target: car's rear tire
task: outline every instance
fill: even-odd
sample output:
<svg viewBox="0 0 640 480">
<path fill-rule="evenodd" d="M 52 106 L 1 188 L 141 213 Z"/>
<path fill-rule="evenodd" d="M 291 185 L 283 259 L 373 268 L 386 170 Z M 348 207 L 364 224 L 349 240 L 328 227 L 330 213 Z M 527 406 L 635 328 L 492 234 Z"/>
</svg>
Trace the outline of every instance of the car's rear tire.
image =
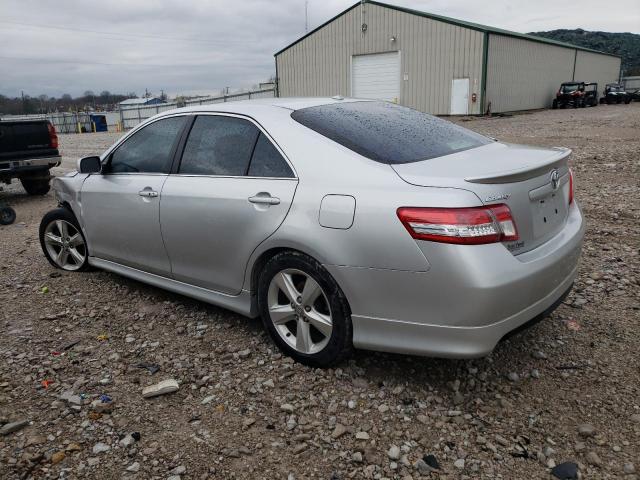
<svg viewBox="0 0 640 480">
<path fill-rule="evenodd" d="M 39 230 L 39 235 L 41 247 L 46 258 L 54 267 L 68 271 L 85 271 L 88 267 L 88 251 L 85 238 L 75 216 L 67 208 L 58 208 L 47 213 L 42 219 Z"/>
<path fill-rule="evenodd" d="M 258 307 L 265 327 L 276 344 L 283 352 L 303 364 L 314 367 L 329 367 L 339 363 L 353 352 L 352 335 L 352 326 L 349 307 L 345 297 L 335 280 L 320 263 L 305 254 L 294 251 L 285 251 L 277 254 L 267 262 L 258 277 L 257 290 Z"/>
<path fill-rule="evenodd" d="M 48 193 L 50 189 L 50 175 L 48 170 L 41 172 L 39 171 L 32 174 L 21 177 L 20 180 L 24 188 L 29 195 L 44 195 Z"/>
</svg>

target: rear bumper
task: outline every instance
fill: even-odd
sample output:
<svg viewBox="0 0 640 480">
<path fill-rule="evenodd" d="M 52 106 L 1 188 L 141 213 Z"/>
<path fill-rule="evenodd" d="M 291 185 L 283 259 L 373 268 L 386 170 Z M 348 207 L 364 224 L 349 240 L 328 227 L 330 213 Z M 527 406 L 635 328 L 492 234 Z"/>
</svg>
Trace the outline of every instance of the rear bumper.
<svg viewBox="0 0 640 480">
<path fill-rule="evenodd" d="M 447 358 L 475 358 L 488 355 L 502 338 L 521 328 L 540 321 L 557 307 L 571 290 L 575 271 L 565 281 L 545 297 L 535 304 L 510 317 L 490 325 L 479 327 L 450 327 L 438 325 L 431 325 L 359 316 L 352 316 L 354 331 L 354 344 L 357 348 Z"/>
<path fill-rule="evenodd" d="M 0 160 L 0 175 L 9 175 L 20 172 L 48 168 L 52 168 L 60 165 L 61 161 L 61 155 L 52 156 L 35 158 L 31 158 L 16 160 Z"/>
<path fill-rule="evenodd" d="M 515 257 L 501 244 L 470 246 L 449 245 L 419 242 L 431 266 L 428 272 L 408 272 L 327 266 L 343 289 L 352 309 L 353 335 L 354 346 L 365 349 L 441 357 L 464 358 L 483 356 L 489 353 L 504 336 L 553 309 L 570 290 L 576 276 L 584 229 L 582 214 L 575 204 L 571 209 L 565 228 L 556 236 L 538 248 Z"/>
</svg>

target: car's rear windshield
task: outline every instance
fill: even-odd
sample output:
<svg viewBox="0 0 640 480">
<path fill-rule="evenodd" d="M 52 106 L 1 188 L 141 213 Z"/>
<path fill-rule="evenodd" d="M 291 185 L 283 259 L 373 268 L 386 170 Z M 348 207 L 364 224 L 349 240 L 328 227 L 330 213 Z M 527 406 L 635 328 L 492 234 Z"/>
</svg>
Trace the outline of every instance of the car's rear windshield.
<svg viewBox="0 0 640 480">
<path fill-rule="evenodd" d="M 375 101 L 360 101 L 329 104 L 305 108 L 294 111 L 291 116 L 296 121 L 347 148 L 374 161 L 390 164 L 401 164 L 430 159 L 481 146 L 493 142 L 488 138 L 444 120 L 412 109 L 385 102 Z"/>
</svg>

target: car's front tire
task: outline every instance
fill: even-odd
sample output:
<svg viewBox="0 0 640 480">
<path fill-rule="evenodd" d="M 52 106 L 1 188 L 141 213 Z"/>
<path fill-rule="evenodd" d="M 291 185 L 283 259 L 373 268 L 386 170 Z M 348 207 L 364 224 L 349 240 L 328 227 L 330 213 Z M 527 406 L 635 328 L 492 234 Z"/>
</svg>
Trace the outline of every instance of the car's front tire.
<svg viewBox="0 0 640 480">
<path fill-rule="evenodd" d="M 353 349 L 352 340 L 352 325 L 348 303 L 338 284 L 320 263 L 305 254 L 294 251 L 285 251 L 277 254 L 268 261 L 259 275 L 257 287 L 258 306 L 265 327 L 276 344 L 282 351 L 299 362 L 314 367 L 329 367 L 338 363 L 350 355 Z"/>
<path fill-rule="evenodd" d="M 42 219 L 39 230 L 39 236 L 42 249 L 47 259 L 54 267 L 69 271 L 82 271 L 88 269 L 88 251 L 85 238 L 75 216 L 67 208 L 58 208 L 47 213 Z"/>
</svg>

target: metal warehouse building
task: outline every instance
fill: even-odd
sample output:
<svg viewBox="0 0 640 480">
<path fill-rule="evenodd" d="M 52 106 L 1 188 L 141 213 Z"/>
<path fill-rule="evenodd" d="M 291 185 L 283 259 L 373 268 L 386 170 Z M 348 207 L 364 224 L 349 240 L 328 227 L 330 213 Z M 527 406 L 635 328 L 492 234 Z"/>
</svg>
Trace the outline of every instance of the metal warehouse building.
<svg viewBox="0 0 640 480">
<path fill-rule="evenodd" d="M 339 95 L 388 100 L 433 114 L 479 114 L 487 111 L 504 112 L 548 107 L 561 82 L 572 81 L 598 82 L 600 92 L 604 84 L 619 81 L 620 57 L 542 38 L 508 31 L 373 1 L 365 0 L 354 5 L 275 54 L 279 96 L 330 96 Z"/>
</svg>

